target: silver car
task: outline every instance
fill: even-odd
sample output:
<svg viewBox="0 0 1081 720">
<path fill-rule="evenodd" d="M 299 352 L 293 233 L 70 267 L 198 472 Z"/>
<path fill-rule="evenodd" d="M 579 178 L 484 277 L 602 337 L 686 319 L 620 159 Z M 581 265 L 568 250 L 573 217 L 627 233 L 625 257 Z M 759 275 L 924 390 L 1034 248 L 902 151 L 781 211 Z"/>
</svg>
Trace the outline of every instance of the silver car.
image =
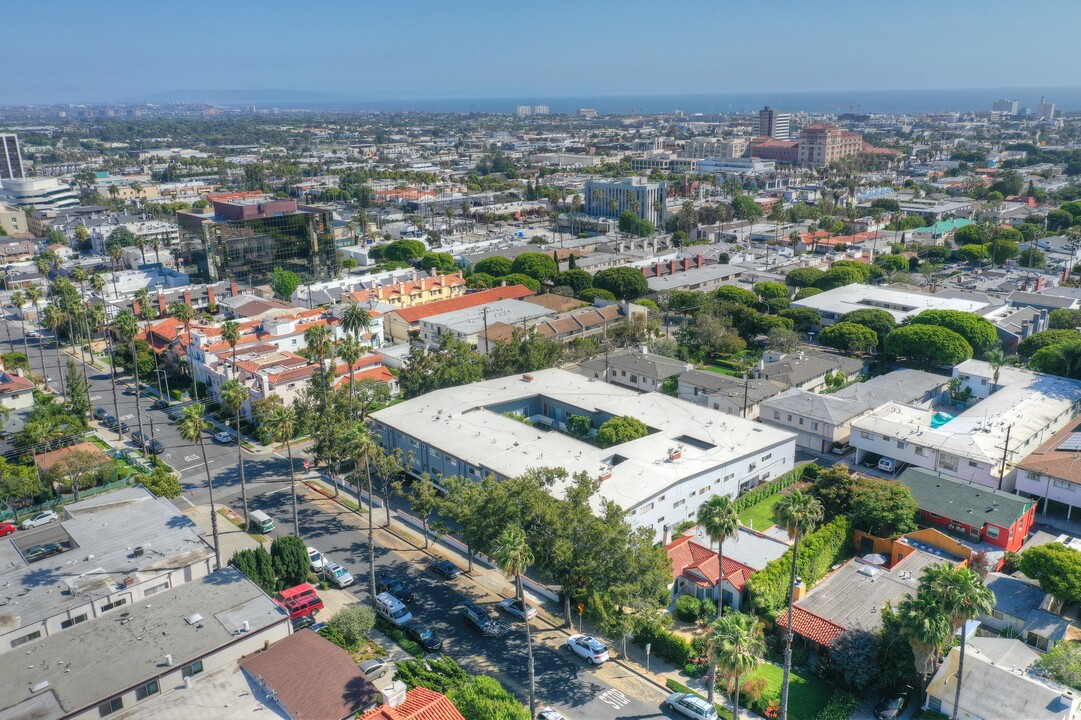
<svg viewBox="0 0 1081 720">
<path fill-rule="evenodd" d="M 323 574 L 326 580 L 340 589 L 347 587 L 353 584 L 354 578 L 346 569 L 335 562 L 327 560 L 323 570 Z"/>
<path fill-rule="evenodd" d="M 31 517 L 24 520 L 19 526 L 25 530 L 41 526 L 58 520 L 60 516 L 54 511 L 48 510 L 39 513 Z"/>
</svg>

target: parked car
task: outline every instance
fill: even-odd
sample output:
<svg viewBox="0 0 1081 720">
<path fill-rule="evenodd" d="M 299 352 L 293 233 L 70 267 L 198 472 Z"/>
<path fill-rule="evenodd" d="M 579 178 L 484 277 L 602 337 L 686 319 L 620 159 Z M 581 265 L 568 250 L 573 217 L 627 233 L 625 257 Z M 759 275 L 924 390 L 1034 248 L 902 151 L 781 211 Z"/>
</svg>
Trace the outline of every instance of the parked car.
<svg viewBox="0 0 1081 720">
<path fill-rule="evenodd" d="M 17 529 L 13 523 L 0 523 L 0 537 L 3 537 L 15 533 Z"/>
<path fill-rule="evenodd" d="M 461 569 L 449 560 L 433 560 L 429 566 L 432 571 L 446 579 L 453 579 L 459 577 L 462 573 Z"/>
<path fill-rule="evenodd" d="M 124 421 L 120 421 L 119 426 L 119 432 L 124 433 L 128 433 L 130 428 L 128 424 Z"/>
<path fill-rule="evenodd" d="M 601 642 L 594 637 L 582 634 L 570 635 L 565 646 L 572 652 L 587 660 L 590 664 L 597 665 L 604 663 L 609 659 L 609 653 L 607 647 Z"/>
<path fill-rule="evenodd" d="M 309 546 L 306 549 L 312 571 L 317 573 L 321 571 L 326 563 L 325 559 L 320 552 L 313 547 Z"/>
<path fill-rule="evenodd" d="M 222 431 L 222 432 L 213 433 L 212 438 L 214 442 L 223 445 L 227 445 L 232 443 L 234 439 L 230 433 Z"/>
<path fill-rule="evenodd" d="M 320 631 L 328 627 L 327 623 L 320 622 L 312 625 L 310 629 L 314 632 L 318 633 Z"/>
<path fill-rule="evenodd" d="M 374 658 L 360 663 L 359 668 L 368 680 L 370 682 L 374 684 L 383 679 L 393 679 L 397 669 L 394 662 L 385 658 Z"/>
<path fill-rule="evenodd" d="M 895 720 L 900 717 L 910 702 L 912 693 L 910 688 L 905 688 L 904 690 L 884 696 L 874 708 L 875 717 L 879 720 Z"/>
<path fill-rule="evenodd" d="M 152 403 L 152 408 L 157 410 L 161 410 L 169 408 L 170 404 L 168 400 L 160 398 Z"/>
<path fill-rule="evenodd" d="M 894 473 L 897 468 L 897 461 L 891 458 L 883 457 L 877 462 L 877 469 L 889 473 Z"/>
<path fill-rule="evenodd" d="M 93 412 L 94 419 L 100 421 L 109 415 L 108 411 L 102 407 L 97 407 Z"/>
<path fill-rule="evenodd" d="M 665 702 L 665 706 L 673 711 L 696 720 L 717 720 L 718 716 L 713 704 L 702 698 L 690 693 L 672 693 Z"/>
<path fill-rule="evenodd" d="M 411 602 L 414 598 L 414 593 L 405 583 L 401 578 L 389 572 L 384 571 L 376 574 L 376 586 L 377 592 L 388 592 L 405 602 Z"/>
<path fill-rule="evenodd" d="M 549 705 L 538 712 L 537 720 L 567 720 L 563 715 L 551 707 Z"/>
<path fill-rule="evenodd" d="M 486 635 L 494 633 L 496 629 L 496 619 L 494 615 L 484 607 L 471 601 L 464 601 L 462 609 L 462 614 L 466 622 L 479 632 Z"/>
<path fill-rule="evenodd" d="M 409 624 L 413 619 L 412 613 L 404 603 L 390 593 L 384 592 L 378 594 L 375 600 L 374 607 L 377 614 L 396 627 L 403 628 Z"/>
<path fill-rule="evenodd" d="M 23 530 L 27 530 L 56 521 L 60 518 L 55 511 L 47 510 L 38 513 L 24 520 L 20 525 Z"/>
<path fill-rule="evenodd" d="M 124 390 L 122 394 L 126 396 L 133 396 L 137 394 L 137 392 L 135 388 L 131 386 L 127 386 Z"/>
<path fill-rule="evenodd" d="M 145 446 L 145 449 L 148 453 L 156 455 L 161 454 L 165 450 L 163 444 L 158 439 L 150 439 Z"/>
<path fill-rule="evenodd" d="M 507 613 L 518 619 L 531 619 L 535 617 L 537 612 L 535 607 L 528 605 L 522 601 L 514 598 L 509 598 L 500 602 L 498 606 L 502 611 Z"/>
<path fill-rule="evenodd" d="M 284 589 L 275 595 L 274 600 L 282 607 L 288 611 L 291 620 L 308 615 L 314 616 L 320 610 L 324 609 L 324 604 L 318 596 L 314 587 L 306 582 L 291 588 Z"/>
<path fill-rule="evenodd" d="M 443 642 L 433 630 L 419 621 L 415 620 L 405 628 L 406 635 L 419 644 L 428 652 L 435 652 L 441 649 Z"/>
<path fill-rule="evenodd" d="M 307 628 L 313 627 L 315 623 L 314 615 L 304 615 L 295 618 L 291 621 L 294 632 Z"/>
<path fill-rule="evenodd" d="M 100 422 L 107 428 L 112 428 L 116 425 L 117 421 L 116 417 L 108 413 Z"/>
<path fill-rule="evenodd" d="M 327 579 L 328 582 L 340 589 L 350 586 L 354 583 L 354 578 L 346 569 L 335 562 L 327 560 L 322 572 L 323 576 Z"/>
<path fill-rule="evenodd" d="M 35 545 L 27 549 L 24 554 L 27 563 L 32 563 L 64 552 L 65 547 L 59 543 L 48 543 Z"/>
<path fill-rule="evenodd" d="M 131 434 L 131 439 L 137 446 L 142 447 L 146 445 L 147 439 L 141 431 L 136 431 Z"/>
</svg>

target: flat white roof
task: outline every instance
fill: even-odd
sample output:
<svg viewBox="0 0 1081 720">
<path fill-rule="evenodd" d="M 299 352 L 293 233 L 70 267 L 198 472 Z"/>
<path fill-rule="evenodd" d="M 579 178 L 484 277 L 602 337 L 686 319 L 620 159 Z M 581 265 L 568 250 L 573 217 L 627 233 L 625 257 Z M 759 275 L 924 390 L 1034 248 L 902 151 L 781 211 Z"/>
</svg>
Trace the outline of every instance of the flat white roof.
<svg viewBox="0 0 1081 720">
<path fill-rule="evenodd" d="M 506 477 L 515 477 L 534 467 L 557 466 L 566 468 L 571 475 L 582 470 L 596 478 L 617 454 L 623 460 L 612 466 L 612 477 L 602 483 L 593 505 L 606 498 L 629 510 L 678 482 L 794 439 L 794 434 L 656 393 L 643 394 L 556 368 L 530 373 L 531 382 L 518 375 L 438 390 L 374 413 L 373 419 L 467 462 Z M 541 396 L 585 410 L 636 417 L 658 432 L 605 450 L 557 431 L 544 431 L 485 408 L 489 406 Z M 668 450 L 682 444 L 682 458 L 669 462 Z M 685 436 L 697 440 L 703 448 L 680 439 Z M 556 487 L 552 493 L 561 497 L 564 488 Z"/>
<path fill-rule="evenodd" d="M 854 284 L 837 288 L 793 302 L 791 306 L 809 308 L 822 313 L 831 313 L 842 315 L 859 309 L 874 308 L 882 309 L 888 312 L 898 321 L 930 309 L 941 310 L 956 310 L 966 312 L 976 312 L 988 306 L 988 302 L 972 299 L 961 299 L 912 293 L 884 287 L 859 284 Z"/>
</svg>

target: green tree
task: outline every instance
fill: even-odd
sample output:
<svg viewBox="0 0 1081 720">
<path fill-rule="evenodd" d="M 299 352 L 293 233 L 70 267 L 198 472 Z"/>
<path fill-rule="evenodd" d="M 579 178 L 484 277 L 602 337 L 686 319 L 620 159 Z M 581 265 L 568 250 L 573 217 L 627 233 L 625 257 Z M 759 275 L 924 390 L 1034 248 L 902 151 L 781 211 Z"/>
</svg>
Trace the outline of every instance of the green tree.
<svg viewBox="0 0 1081 720">
<path fill-rule="evenodd" d="M 35 468 L 19 465 L 8 464 L 4 458 L 0 457 L 0 501 L 13 512 L 13 522 L 17 524 L 19 520 L 19 508 L 21 504 L 42 492 L 43 487 Z"/>
<path fill-rule="evenodd" d="M 512 263 L 510 259 L 499 256 L 492 256 L 479 261 L 474 267 L 474 272 L 486 274 L 496 278 L 502 277 L 511 273 Z"/>
<path fill-rule="evenodd" d="M 649 289 L 646 279 L 639 269 L 624 266 L 601 270 L 593 278 L 593 288 L 610 291 L 616 299 L 632 300 L 647 293 Z"/>
<path fill-rule="evenodd" d="M 911 646 L 917 669 L 925 686 L 936 665 L 942 651 L 950 641 L 952 633 L 948 617 L 936 598 L 923 587 L 915 596 L 909 595 L 899 603 L 897 613 L 902 635 L 907 639 Z"/>
<path fill-rule="evenodd" d="M 1049 328 L 1055 330 L 1075 330 L 1081 326 L 1081 310 L 1061 308 L 1050 311 L 1048 316 Z M 1034 335 L 1029 337 L 1036 337 Z"/>
<path fill-rule="evenodd" d="M 1042 349 L 1050 346 L 1081 342 L 1081 332 L 1072 329 L 1053 329 L 1037 332 L 1019 342 L 1017 348 L 1018 354 L 1023 358 L 1029 358 Z"/>
<path fill-rule="evenodd" d="M 271 596 L 280 589 L 273 566 L 273 562 L 269 553 L 263 546 L 259 545 L 255 548 L 235 552 L 229 564 L 236 568 Z"/>
<path fill-rule="evenodd" d="M 491 556 L 503 572 L 514 579 L 516 587 L 516 595 L 523 603 L 525 600 L 522 583 L 522 576 L 535 560 L 523 529 L 516 526 L 508 526 L 499 537 L 494 546 Z M 529 682 L 528 690 L 529 698 L 529 718 L 536 717 L 535 677 L 532 642 L 528 613 L 524 615 L 524 622 L 527 650 L 527 667 Z"/>
<path fill-rule="evenodd" d="M 929 368 L 941 366 L 952 366 L 972 357 L 972 348 L 964 338 L 948 328 L 932 325 L 916 324 L 898 328 L 887 336 L 884 346 L 885 352 L 891 356 L 906 358 L 909 363 L 918 368 Z"/>
<path fill-rule="evenodd" d="M 249 400 L 249 394 L 247 388 L 235 377 L 223 383 L 220 394 L 220 398 L 224 408 L 233 413 L 234 417 L 234 424 L 237 434 L 237 449 L 239 480 L 242 498 L 242 508 L 244 527 L 248 528 L 250 523 L 246 490 L 243 444 L 240 440 L 240 413 L 244 406 Z"/>
<path fill-rule="evenodd" d="M 823 328 L 819 334 L 818 340 L 821 344 L 849 353 L 857 353 L 872 352 L 878 345 L 879 337 L 872 329 L 860 324 L 849 322 L 839 322 Z"/>
<path fill-rule="evenodd" d="M 524 333 L 515 328 L 509 341 L 498 342 L 490 348 L 485 361 L 485 373 L 487 377 L 501 377 L 514 374 L 524 373 L 560 366 L 563 360 L 564 347 L 561 341 L 541 336 L 531 329 Z"/>
<path fill-rule="evenodd" d="M 878 537 L 895 538 L 918 529 L 915 520 L 918 507 L 908 488 L 901 483 L 873 478 L 862 478 L 857 484 L 851 500 L 851 515 L 857 528 Z"/>
<path fill-rule="evenodd" d="M 512 273 L 499 279 L 508 286 L 517 285 L 522 285 L 535 292 L 539 291 L 541 286 L 541 282 L 527 275 L 518 273 Z"/>
<path fill-rule="evenodd" d="M 605 421 L 597 430 L 596 439 L 599 446 L 605 448 L 631 441 L 648 435 L 648 427 L 639 420 L 630 416 L 618 416 Z"/>
<path fill-rule="evenodd" d="M 793 298 L 794 301 L 797 301 L 823 293 L 822 289 L 815 287 L 807 287 L 799 290 Z"/>
<path fill-rule="evenodd" d="M 88 393 L 88 386 L 82 375 L 78 370 L 74 361 L 69 359 L 66 364 L 66 379 L 65 383 L 67 400 L 65 405 L 69 413 L 74 417 L 78 418 L 84 427 L 87 425 L 91 404 Z"/>
<path fill-rule="evenodd" d="M 1061 642 L 1037 660 L 1030 669 L 1035 674 L 1069 686 L 1077 690 L 1081 690 L 1081 643 L 1075 642 Z"/>
<path fill-rule="evenodd" d="M 432 350 L 414 345 L 406 357 L 406 362 L 399 375 L 399 387 L 404 397 L 412 398 L 438 389 L 476 382 L 483 377 L 485 364 L 483 357 L 464 342 L 455 338 L 449 334 L 444 334 L 440 339 L 440 344 L 437 349 Z"/>
<path fill-rule="evenodd" d="M 420 258 L 427 252 L 427 248 L 424 243 L 418 240 L 410 239 L 401 239 L 391 243 L 383 248 L 383 258 L 389 261 L 404 262 L 409 262 L 415 259 Z"/>
<path fill-rule="evenodd" d="M 791 353 L 798 349 L 799 343 L 799 337 L 795 331 L 780 327 L 775 327 L 769 330 L 768 335 L 767 347 L 771 350 L 783 353 Z"/>
<path fill-rule="evenodd" d="M 818 282 L 825 274 L 825 272 L 816 268 L 799 268 L 789 272 L 785 277 L 785 284 L 797 288 L 807 288 L 815 286 Z"/>
<path fill-rule="evenodd" d="M 278 268 L 274 269 L 271 277 L 270 286 L 275 296 L 284 301 L 290 301 L 293 294 L 301 284 L 301 279 L 296 273 Z"/>
<path fill-rule="evenodd" d="M 272 412 L 266 421 L 267 431 L 275 443 L 286 443 L 290 478 L 290 491 L 292 499 L 294 534 L 300 537 L 298 506 L 296 490 L 295 471 L 291 447 L 291 443 L 297 432 L 297 416 L 295 410 L 290 407 L 279 407 Z"/>
<path fill-rule="evenodd" d="M 604 289 L 594 287 L 590 287 L 582 291 L 577 296 L 583 301 L 591 304 L 598 299 L 610 301 L 614 301 L 618 298 L 611 292 Z"/>
<path fill-rule="evenodd" d="M 139 482 L 158 497 L 175 498 L 181 495 L 182 489 L 177 476 L 164 464 L 156 464 L 150 474 L 141 474 L 137 476 Z"/>
<path fill-rule="evenodd" d="M 1025 268 L 1046 269 L 1047 265 L 1046 257 L 1043 251 L 1035 248 L 1027 248 L 1020 252 L 1017 264 Z"/>
<path fill-rule="evenodd" d="M 524 706 L 493 677 L 483 676 L 474 677 L 462 687 L 451 691 L 449 697 L 456 708 L 462 716 L 471 720 L 529 720 L 530 716 Z"/>
<path fill-rule="evenodd" d="M 829 290 L 848 285 L 862 283 L 867 279 L 864 273 L 856 267 L 846 266 L 837 267 L 836 263 L 815 283 L 815 287 L 824 290 Z"/>
<path fill-rule="evenodd" d="M 141 396 L 140 374 L 140 365 L 136 343 L 136 338 L 139 332 L 138 322 L 133 312 L 125 307 L 114 319 L 112 327 L 120 339 L 128 343 L 132 359 L 131 368 L 135 383 L 135 392 L 137 398 Z M 141 409 L 141 404 L 136 401 L 137 426 L 142 437 L 147 437 L 143 427 Z"/>
<path fill-rule="evenodd" d="M 815 330 L 821 325 L 821 315 L 816 311 L 808 308 L 796 307 L 790 307 L 779 312 L 778 317 L 787 318 L 793 321 L 795 330 L 802 332 L 807 332 Z"/>
<path fill-rule="evenodd" d="M 891 273 L 905 271 L 909 269 L 909 262 L 901 255 L 890 254 L 877 257 L 874 263 L 882 268 L 886 273 Z"/>
<path fill-rule="evenodd" d="M 283 587 L 292 587 L 306 581 L 310 568 L 310 561 L 303 540 L 295 535 L 276 537 L 271 544 L 270 552 L 276 574 Z"/>
<path fill-rule="evenodd" d="M 426 252 L 419 260 L 418 265 L 420 268 L 428 271 L 452 272 L 458 268 L 456 263 L 452 254 L 440 252 Z"/>
<path fill-rule="evenodd" d="M 724 285 L 713 291 L 713 297 L 722 302 L 729 302 L 744 305 L 752 308 L 758 306 L 758 297 L 753 291 L 735 286 L 728 285 Z"/>
<path fill-rule="evenodd" d="M 970 264 L 975 265 L 988 258 L 989 255 L 987 246 L 982 244 L 966 244 L 958 248 L 957 253 L 963 260 Z"/>
<path fill-rule="evenodd" d="M 1065 603 L 1081 603 L 1081 552 L 1056 542 L 1030 548 L 1021 553 L 1021 570 L 1025 575 L 1038 581 L 1042 590 Z"/>
<path fill-rule="evenodd" d="M 801 540 L 823 520 L 823 508 L 817 498 L 797 490 L 783 497 L 773 508 L 773 517 L 775 524 L 786 531 L 792 543 L 791 575 L 788 590 L 788 613 L 784 639 L 785 644 L 780 714 L 780 718 L 787 718 L 788 698 L 791 671 L 793 632 L 792 628 L 794 599 L 799 547 Z"/>
<path fill-rule="evenodd" d="M 742 682 L 758 668 L 766 651 L 764 636 L 758 619 L 752 615 L 738 612 L 732 612 L 712 622 L 707 631 L 706 640 L 711 666 L 709 685 L 709 702 L 713 703 L 713 692 L 718 674 L 726 678 L 731 692 L 733 718 L 739 718 L 739 695 Z"/>
<path fill-rule="evenodd" d="M 574 296 L 578 296 L 584 290 L 592 286 L 593 276 L 584 270 L 576 269 L 570 269 L 559 274 L 555 280 L 556 285 L 561 286 L 566 286 L 572 288 Z"/>
<path fill-rule="evenodd" d="M 864 308 L 847 313 L 841 318 L 841 322 L 853 323 L 867 327 L 875 331 L 878 337 L 878 345 L 882 344 L 889 333 L 896 328 L 896 322 L 893 316 L 887 311 L 877 308 Z"/>
<path fill-rule="evenodd" d="M 205 416 L 205 407 L 200 403 L 196 402 L 183 409 L 178 428 L 181 437 L 191 443 L 198 443 L 203 460 L 208 485 L 211 515 L 212 534 L 215 553 L 215 565 L 220 568 L 221 562 L 218 528 L 218 517 L 214 497 L 214 480 L 209 468 L 209 462 L 205 451 L 204 436 L 209 424 Z"/>
<path fill-rule="evenodd" d="M 534 252 L 527 252 L 519 255 L 511 262 L 511 274 L 523 274 L 540 281 L 551 279 L 559 273 L 555 260 L 548 253 Z"/>
<path fill-rule="evenodd" d="M 752 289 L 759 297 L 765 300 L 776 298 L 788 298 L 789 290 L 785 284 L 767 281 L 763 281 L 755 284 Z"/>
<path fill-rule="evenodd" d="M 723 599 L 722 586 L 724 574 L 723 567 L 723 545 L 726 539 L 730 538 L 734 541 L 738 540 L 738 535 L 740 524 L 738 513 L 729 496 L 714 495 L 707 502 L 700 505 L 697 514 L 697 521 L 712 543 L 717 543 L 719 572 L 717 582 L 714 588 L 714 592 L 717 602 L 717 614 L 720 618 L 723 614 Z"/>
<path fill-rule="evenodd" d="M 403 483 L 396 485 L 397 492 L 408 501 L 411 511 L 422 523 L 425 548 L 429 546 L 429 527 L 428 522 L 432 515 L 438 508 L 440 503 L 439 492 L 426 472 L 419 478 L 407 484 Z"/>
<path fill-rule="evenodd" d="M 981 245 L 989 239 L 990 233 L 986 226 L 978 223 L 974 223 L 957 229 L 953 235 L 953 241 L 956 245 L 960 246 L 972 244 L 975 245 Z"/>
<path fill-rule="evenodd" d="M 854 627 L 846 630 L 835 639 L 830 649 L 828 665 L 829 678 L 837 685 L 856 693 L 864 693 L 880 676 L 878 661 L 880 651 L 879 636 L 862 628 Z"/>
<path fill-rule="evenodd" d="M 372 608 L 366 605 L 355 604 L 345 606 L 331 617 L 327 624 L 338 632 L 350 647 L 359 648 L 368 637 L 375 624 L 376 617 Z"/>
<path fill-rule="evenodd" d="M 760 205 L 751 197 L 743 194 L 739 194 L 732 198 L 731 203 L 732 210 L 734 217 L 743 220 L 755 221 L 763 216 L 763 211 Z"/>
<path fill-rule="evenodd" d="M 985 318 L 966 312 L 951 310 L 926 310 L 911 318 L 910 323 L 916 325 L 929 325 L 947 328 L 964 338 L 974 352 L 981 354 L 999 346 L 1000 343 L 995 326 Z"/>
</svg>

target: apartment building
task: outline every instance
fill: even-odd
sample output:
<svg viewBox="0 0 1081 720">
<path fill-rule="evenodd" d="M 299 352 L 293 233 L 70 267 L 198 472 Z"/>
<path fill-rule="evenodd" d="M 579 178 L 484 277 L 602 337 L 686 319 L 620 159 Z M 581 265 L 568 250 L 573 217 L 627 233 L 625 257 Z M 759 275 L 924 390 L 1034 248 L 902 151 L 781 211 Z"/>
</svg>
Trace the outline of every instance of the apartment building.
<svg viewBox="0 0 1081 720">
<path fill-rule="evenodd" d="M 799 163 L 822 167 L 834 162 L 858 155 L 863 149 L 863 136 L 828 124 L 816 124 L 808 126 L 801 131 L 799 142 Z"/>
<path fill-rule="evenodd" d="M 666 196 L 666 185 L 665 181 L 651 182 L 639 176 L 617 180 L 589 178 L 586 182 L 583 195 L 586 213 L 592 216 L 619 217 L 625 211 L 632 211 L 641 219 L 648 220 L 658 227 L 662 227 L 666 216 L 665 204 Z"/>
<path fill-rule="evenodd" d="M 765 106 L 758 114 L 757 135 L 761 137 L 772 138 L 782 140 L 788 140 L 791 136 L 791 114 L 779 112 L 769 106 Z"/>
</svg>

